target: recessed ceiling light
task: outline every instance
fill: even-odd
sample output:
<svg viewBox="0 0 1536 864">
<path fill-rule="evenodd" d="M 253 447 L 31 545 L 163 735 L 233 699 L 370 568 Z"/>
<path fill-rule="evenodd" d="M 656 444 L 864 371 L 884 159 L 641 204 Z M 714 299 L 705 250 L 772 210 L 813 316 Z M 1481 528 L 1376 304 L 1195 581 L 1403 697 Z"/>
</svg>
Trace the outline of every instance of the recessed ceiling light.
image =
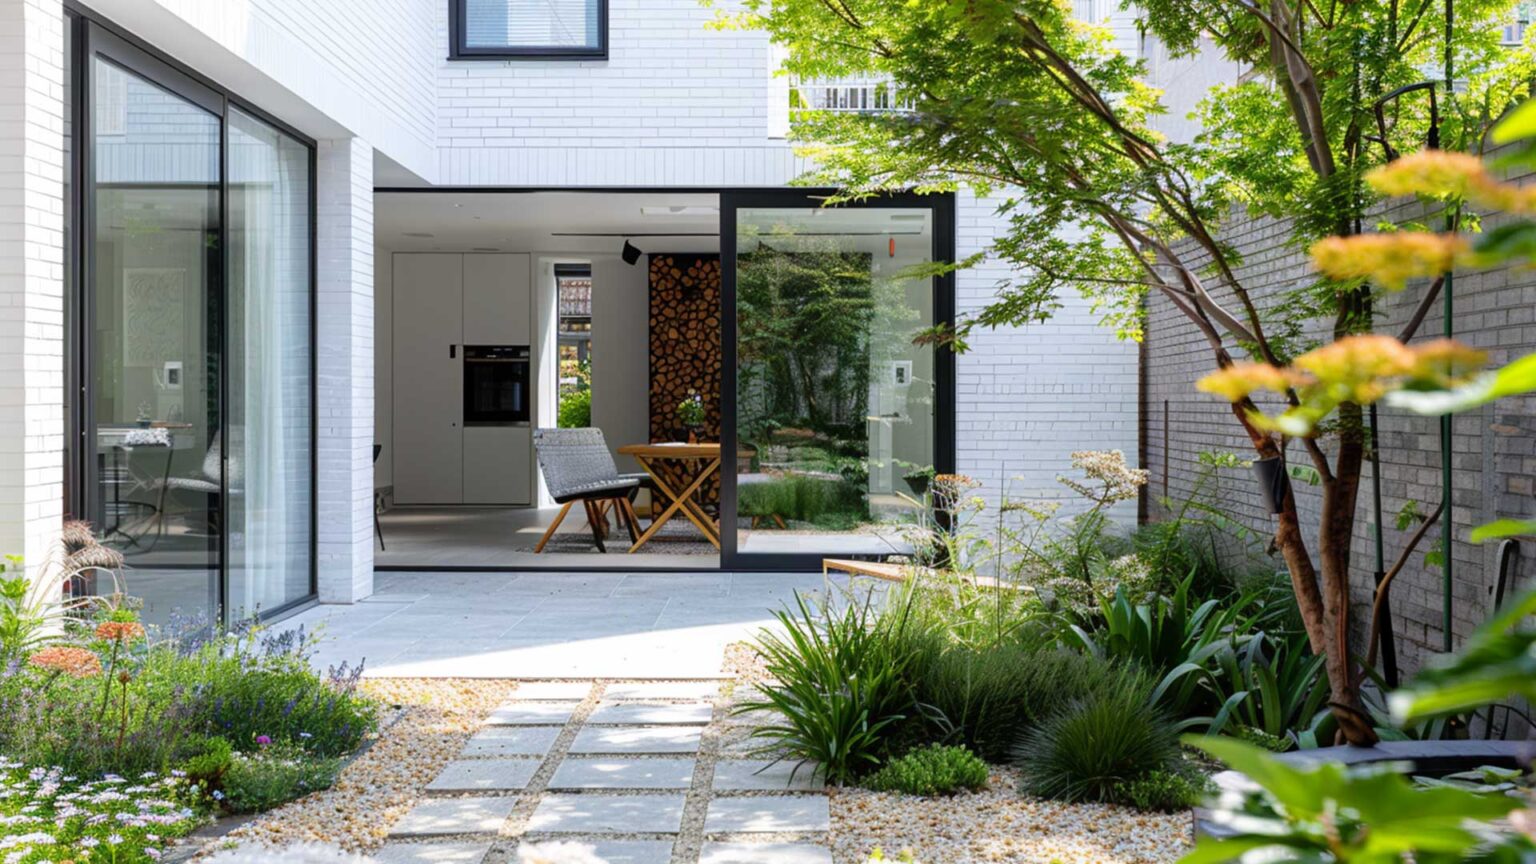
<svg viewBox="0 0 1536 864">
<path fill-rule="evenodd" d="M 427 232 L 404 232 L 403 235 L 408 237 L 429 239 L 435 237 L 435 234 Z"/>
<path fill-rule="evenodd" d="M 499 247 L 472 247 L 471 251 L 476 252 L 488 253 L 489 252 L 498 252 L 500 251 Z"/>
<path fill-rule="evenodd" d="M 641 213 L 646 216 L 709 216 L 718 215 L 719 211 L 718 207 L 702 205 L 676 205 L 672 206 L 642 206 Z"/>
</svg>

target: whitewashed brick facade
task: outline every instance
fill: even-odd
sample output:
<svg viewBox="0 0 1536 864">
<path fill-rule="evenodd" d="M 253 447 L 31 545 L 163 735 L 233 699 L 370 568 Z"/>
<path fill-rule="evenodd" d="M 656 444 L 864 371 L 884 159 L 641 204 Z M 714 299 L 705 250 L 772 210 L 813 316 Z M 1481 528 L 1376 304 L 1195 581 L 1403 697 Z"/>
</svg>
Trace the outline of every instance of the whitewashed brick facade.
<svg viewBox="0 0 1536 864">
<path fill-rule="evenodd" d="M 372 148 L 358 138 L 320 142 L 317 157 L 317 227 L 318 279 L 317 328 L 318 508 L 319 594 L 322 602 L 351 603 L 372 593 L 374 540 L 373 533 L 374 312 Z"/>
<path fill-rule="evenodd" d="M 43 564 L 57 539 L 63 511 L 63 461 L 65 426 L 64 327 L 65 31 L 62 9 L 57 0 L 0 0 L 0 553 L 24 555 L 32 569 Z"/>
</svg>

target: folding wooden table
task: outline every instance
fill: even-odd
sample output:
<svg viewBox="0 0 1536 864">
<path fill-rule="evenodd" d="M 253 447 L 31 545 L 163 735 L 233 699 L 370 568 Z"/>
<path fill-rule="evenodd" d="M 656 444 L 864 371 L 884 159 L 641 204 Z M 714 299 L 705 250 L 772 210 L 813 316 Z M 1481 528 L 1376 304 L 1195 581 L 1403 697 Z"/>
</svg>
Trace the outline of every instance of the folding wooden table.
<svg viewBox="0 0 1536 864">
<path fill-rule="evenodd" d="M 644 546 L 664 524 L 680 512 L 694 524 L 716 548 L 720 548 L 719 527 L 694 498 L 697 493 L 710 478 L 718 474 L 721 466 L 721 449 L 718 443 L 656 443 L 625 445 L 618 448 L 618 453 L 633 457 L 654 481 L 663 498 L 671 502 L 652 522 L 630 549 L 631 554 Z"/>
</svg>

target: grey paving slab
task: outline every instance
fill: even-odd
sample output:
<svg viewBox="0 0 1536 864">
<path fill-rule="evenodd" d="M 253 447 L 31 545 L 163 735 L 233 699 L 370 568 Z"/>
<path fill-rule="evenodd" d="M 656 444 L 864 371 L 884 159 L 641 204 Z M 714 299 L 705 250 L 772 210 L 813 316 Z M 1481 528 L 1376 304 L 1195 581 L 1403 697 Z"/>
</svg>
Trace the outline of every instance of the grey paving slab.
<svg viewBox="0 0 1536 864">
<path fill-rule="evenodd" d="M 705 831 L 710 834 L 723 833 L 803 832 L 827 831 L 830 827 L 830 812 L 828 798 L 820 795 L 800 796 L 765 796 L 745 798 L 715 798 L 710 803 L 705 822 Z"/>
<path fill-rule="evenodd" d="M 599 789 L 686 789 L 690 787 L 695 764 L 693 758 L 657 758 L 637 759 L 568 757 L 559 765 L 548 786 L 553 789 L 576 790 Z"/>
<path fill-rule="evenodd" d="M 544 844 L 534 843 L 526 845 L 542 848 L 557 843 L 566 848 L 577 846 L 607 864 L 669 864 L 672 854 L 673 840 L 585 840 L 577 839 L 550 841 Z"/>
<path fill-rule="evenodd" d="M 570 749 L 571 754 L 661 754 L 694 753 L 698 751 L 703 727 L 684 726 L 666 727 L 617 727 L 590 726 L 580 729 Z"/>
<path fill-rule="evenodd" d="M 578 704 L 574 702 L 507 702 L 495 709 L 486 721 L 487 725 L 515 726 L 520 725 L 544 725 L 563 724 L 567 723 Z"/>
<path fill-rule="evenodd" d="M 451 761 L 427 787 L 427 791 L 442 792 L 510 791 L 523 789 L 542 763 L 537 758 L 509 759 L 496 758 Z"/>
<path fill-rule="evenodd" d="M 419 803 L 391 828 L 389 837 L 419 837 L 443 835 L 496 833 L 511 814 L 517 800 L 515 797 L 477 797 L 426 799 Z"/>
<path fill-rule="evenodd" d="M 561 726 L 490 726 L 478 732 L 467 742 L 461 755 L 469 757 L 543 756 L 548 752 L 563 730 Z"/>
<path fill-rule="evenodd" d="M 805 843 L 777 843 L 705 842 L 702 848 L 698 864 L 830 864 L 833 860 L 830 850 L 826 847 Z"/>
<path fill-rule="evenodd" d="M 720 684 L 716 681 L 696 681 L 680 682 L 648 681 L 615 683 L 607 685 L 603 694 L 604 700 L 711 700 L 718 694 Z"/>
<path fill-rule="evenodd" d="M 604 834 L 677 833 L 680 829 L 685 799 L 682 794 L 666 795 L 555 794 L 544 797 L 530 819 L 527 829 L 531 833 Z"/>
<path fill-rule="evenodd" d="M 824 784 L 816 773 L 814 764 L 797 765 L 795 761 L 747 760 L 723 759 L 716 763 L 714 771 L 713 788 L 719 791 L 819 791 L 824 789 Z"/>
<path fill-rule="evenodd" d="M 524 682 L 519 684 L 510 699 L 521 701 L 577 701 L 587 698 L 593 686 L 587 682 Z"/>
<path fill-rule="evenodd" d="M 420 843 L 390 843 L 370 855 L 377 864 L 481 864 L 493 845 L 489 842 L 467 843 L 424 842 Z"/>
<path fill-rule="evenodd" d="M 706 703 L 684 704 L 680 703 L 605 702 L 599 704 L 587 720 L 588 724 L 601 725 L 700 725 L 709 723 L 713 710 L 712 706 Z"/>
</svg>

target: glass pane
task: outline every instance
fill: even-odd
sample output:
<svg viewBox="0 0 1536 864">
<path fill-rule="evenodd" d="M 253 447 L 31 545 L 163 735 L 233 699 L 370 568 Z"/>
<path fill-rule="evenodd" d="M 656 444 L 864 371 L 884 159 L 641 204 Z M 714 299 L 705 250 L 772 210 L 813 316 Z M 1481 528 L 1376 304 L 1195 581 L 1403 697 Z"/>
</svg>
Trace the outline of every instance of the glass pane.
<svg viewBox="0 0 1536 864">
<path fill-rule="evenodd" d="M 232 616 L 240 619 L 309 595 L 311 580 L 311 406 L 310 161 L 307 147 L 259 120 L 232 108 L 229 115 L 229 217 L 230 257 L 228 388 L 229 595 L 227 605 Z"/>
<path fill-rule="evenodd" d="M 916 520 L 919 494 L 910 486 L 934 461 L 934 349 L 912 345 L 918 332 L 934 323 L 932 279 L 911 275 L 910 268 L 931 261 L 933 219 L 928 209 L 864 208 L 744 208 L 738 212 L 736 312 L 737 316 L 738 550 L 744 554 L 887 554 L 905 549 L 903 526 Z"/>
<path fill-rule="evenodd" d="M 597 48 L 599 44 L 599 0 L 465 0 L 464 28 L 466 48 Z"/>
<path fill-rule="evenodd" d="M 87 291 L 93 315 L 89 371 L 94 413 L 97 525 L 106 541 L 126 553 L 126 591 L 144 599 L 146 619 L 165 623 L 175 611 L 190 616 L 205 614 L 216 604 L 220 518 L 221 460 L 218 375 L 219 217 L 219 120 L 208 112 L 98 56 L 91 61 L 95 180 L 93 266 Z M 93 589 L 105 593 L 113 586 L 100 584 Z"/>
</svg>

